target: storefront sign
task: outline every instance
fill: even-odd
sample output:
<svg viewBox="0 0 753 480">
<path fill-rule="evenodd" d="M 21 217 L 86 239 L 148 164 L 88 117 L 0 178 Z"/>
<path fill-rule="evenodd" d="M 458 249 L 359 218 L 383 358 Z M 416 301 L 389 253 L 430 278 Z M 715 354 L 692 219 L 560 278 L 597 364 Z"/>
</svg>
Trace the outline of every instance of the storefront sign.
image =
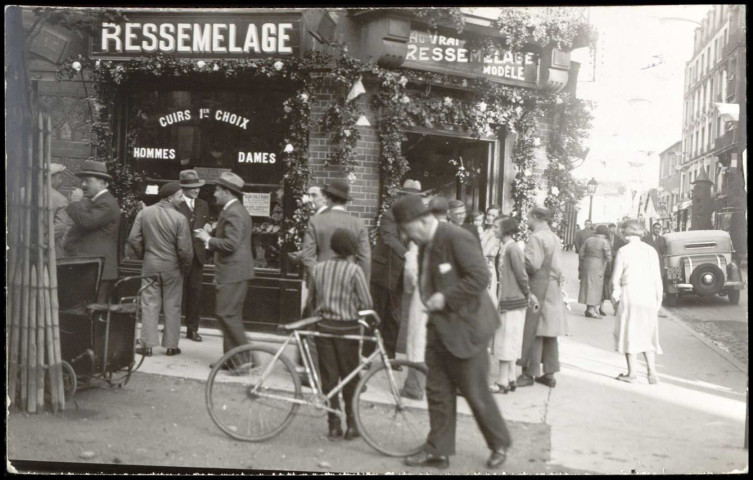
<svg viewBox="0 0 753 480">
<path fill-rule="evenodd" d="M 495 50 L 486 52 L 469 50 L 466 46 L 467 40 L 414 28 L 410 32 L 406 57 L 402 65 L 404 67 L 443 73 L 481 75 L 505 83 L 536 85 L 539 59 L 538 54 L 531 52 L 518 52 Z"/>
<path fill-rule="evenodd" d="M 233 125 L 248 131 L 249 119 L 238 114 L 224 110 L 213 110 L 206 108 L 201 108 L 198 112 L 198 117 L 200 120 L 211 119 Z M 158 121 L 161 127 L 167 127 L 177 123 L 189 121 L 193 118 L 195 118 L 195 114 L 192 114 L 191 110 L 185 110 L 170 113 L 160 117 Z"/>
<path fill-rule="evenodd" d="M 296 55 L 300 54 L 300 14 L 278 14 L 198 13 L 151 12 L 147 13 L 128 13 L 128 22 L 118 23 L 103 22 L 98 36 L 92 39 L 92 56 L 104 58 L 127 58 L 147 54 L 160 53 L 189 58 L 257 58 Z"/>
<path fill-rule="evenodd" d="M 243 193 L 243 203 L 250 216 L 257 216 L 266 217 L 270 216 L 271 198 L 271 193 Z"/>
</svg>

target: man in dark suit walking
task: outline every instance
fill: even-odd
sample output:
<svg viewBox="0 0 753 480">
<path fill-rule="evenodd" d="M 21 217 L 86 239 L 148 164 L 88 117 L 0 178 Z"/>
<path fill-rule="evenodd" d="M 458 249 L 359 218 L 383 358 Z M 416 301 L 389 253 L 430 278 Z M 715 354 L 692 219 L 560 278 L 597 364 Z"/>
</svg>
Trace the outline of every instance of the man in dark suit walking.
<svg viewBox="0 0 753 480">
<path fill-rule="evenodd" d="M 652 246 L 656 250 L 660 260 L 662 259 L 666 251 L 666 241 L 662 235 L 662 226 L 659 222 L 652 225 L 652 232 L 642 238 L 642 241 Z"/>
<path fill-rule="evenodd" d="M 370 287 L 375 310 L 381 318 L 380 330 L 387 353 L 390 358 L 395 358 L 399 334 L 402 313 L 403 281 L 403 273 L 408 245 L 399 237 L 398 228 L 391 209 L 387 209 L 381 216 L 378 227 L 378 237 L 372 258 L 372 274 Z M 421 190 L 420 182 L 406 179 L 402 188 L 397 190 L 398 198 L 410 194 L 419 194 Z"/>
<path fill-rule="evenodd" d="M 91 256 L 104 257 L 104 268 L 97 296 L 97 303 L 107 303 L 113 286 L 118 277 L 118 242 L 121 211 L 116 199 L 107 188 L 112 178 L 107 172 L 106 163 L 88 160 L 83 163 L 81 171 L 76 174 L 82 179 L 81 189 L 76 189 L 72 192 L 71 201 L 65 210 L 72 223 L 68 231 L 64 246 L 65 256 L 80 257 Z"/>
<path fill-rule="evenodd" d="M 242 322 L 243 309 L 249 282 L 254 276 L 254 266 L 251 248 L 252 220 L 241 200 L 245 183 L 242 178 L 232 172 L 223 172 L 216 183 L 214 198 L 222 208 L 213 236 L 204 229 L 195 230 L 195 235 L 203 242 L 206 249 L 214 253 L 216 296 L 216 312 L 223 334 L 223 348 L 224 354 L 236 347 L 249 343 Z"/>
<path fill-rule="evenodd" d="M 456 401 L 456 390 L 459 389 L 471 408 L 475 419 L 492 453 L 487 462 L 487 468 L 497 468 L 504 463 L 512 439 L 496 403 L 488 388 L 489 360 L 486 348 L 500 320 L 487 290 L 490 277 L 485 258 L 471 233 L 448 223 L 439 222 L 418 196 L 410 195 L 399 200 L 393 208 L 395 219 L 404 235 L 419 245 L 419 286 L 422 299 L 429 314 L 427 329 L 425 360 L 428 370 L 426 389 L 429 407 L 430 429 L 424 451 L 405 459 L 406 465 L 445 468 L 449 466 L 448 456 L 455 453 Z"/>
<path fill-rule="evenodd" d="M 207 254 L 204 244 L 200 239 L 193 237 L 193 258 L 189 274 L 184 280 L 184 291 L 183 295 L 185 308 L 186 338 L 200 343 L 202 339 L 198 332 L 200 320 L 201 308 L 203 266 L 206 262 Z M 200 179 L 196 170 L 185 170 L 180 172 L 180 184 L 185 200 L 179 204 L 177 208 L 188 220 L 191 231 L 203 228 L 211 231 L 211 227 L 207 228 L 209 221 L 209 207 L 206 201 L 198 198 L 199 190 L 206 182 Z"/>
</svg>

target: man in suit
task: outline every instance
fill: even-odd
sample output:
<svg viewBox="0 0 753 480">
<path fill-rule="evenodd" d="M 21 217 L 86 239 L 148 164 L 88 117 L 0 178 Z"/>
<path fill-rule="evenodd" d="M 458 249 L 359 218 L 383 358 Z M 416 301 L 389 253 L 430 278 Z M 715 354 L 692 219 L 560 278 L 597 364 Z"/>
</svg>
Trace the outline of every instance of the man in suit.
<svg viewBox="0 0 753 480">
<path fill-rule="evenodd" d="M 335 254 L 330 245 L 332 235 L 337 228 L 344 228 L 352 231 L 358 239 L 358 251 L 355 257 L 357 263 L 362 269 L 368 281 L 370 273 L 370 266 L 371 252 L 368 233 L 362 220 L 348 213 L 345 206 L 350 199 L 348 182 L 341 180 L 332 180 L 322 191 L 330 206 L 327 210 L 310 218 L 304 237 L 302 252 L 302 259 L 309 281 L 312 277 L 313 268 L 319 262 L 333 258 Z"/>
<path fill-rule="evenodd" d="M 200 239 L 193 237 L 193 258 L 189 274 L 185 278 L 183 295 L 184 299 L 186 324 L 186 338 L 200 343 L 202 339 L 198 333 L 201 310 L 201 306 L 203 267 L 206 262 L 207 254 L 204 244 Z M 199 192 L 205 181 L 200 179 L 196 170 L 184 170 L 179 173 L 180 184 L 185 200 L 177 205 L 177 210 L 187 218 L 191 231 L 204 228 L 210 231 L 211 227 L 206 228 L 209 223 L 209 207 L 206 201 L 198 198 Z"/>
<path fill-rule="evenodd" d="M 82 170 L 75 174 L 82 179 L 81 187 L 72 191 L 70 204 L 64 209 L 72 223 L 65 240 L 64 249 L 66 256 L 79 257 L 95 256 L 104 258 L 104 268 L 97 296 L 97 303 L 107 303 L 113 286 L 118 277 L 118 241 L 121 211 L 116 199 L 107 188 L 112 178 L 107 172 L 106 163 L 90 160 L 83 162 Z"/>
<path fill-rule="evenodd" d="M 662 227 L 660 223 L 655 223 L 652 227 L 652 232 L 642 238 L 642 241 L 652 246 L 656 250 L 661 262 L 666 251 L 666 241 L 662 234 Z"/>
<path fill-rule="evenodd" d="M 575 251 L 577 254 L 580 250 L 581 245 L 582 246 L 586 239 L 595 234 L 592 228 L 592 223 L 590 220 L 586 220 L 584 224 L 584 228 L 576 233 L 575 239 L 574 241 Z"/>
<path fill-rule="evenodd" d="M 236 174 L 224 171 L 217 180 L 214 194 L 217 204 L 223 206 L 215 229 L 212 235 L 204 229 L 195 230 L 195 236 L 203 242 L 206 249 L 214 254 L 216 294 L 216 312 L 223 334 L 223 353 L 248 342 L 242 320 L 243 308 L 250 279 L 254 279 L 254 264 L 251 248 L 252 220 L 242 203 L 244 180 Z"/>
<path fill-rule="evenodd" d="M 371 292 L 374 303 L 374 308 L 381 320 L 380 329 L 388 356 L 394 359 L 396 353 L 402 313 L 402 302 L 404 285 L 403 274 L 405 262 L 405 256 L 409 248 L 399 235 L 397 226 L 391 209 L 386 209 L 381 216 L 378 227 L 378 237 L 372 259 L 372 267 Z M 419 182 L 408 179 L 404 182 L 403 187 L 397 191 L 398 199 L 405 195 L 418 194 L 422 191 Z"/>
<path fill-rule="evenodd" d="M 554 375 L 560 369 L 557 337 L 565 333 L 565 320 L 561 292 L 562 266 L 560 240 L 549 227 L 550 213 L 548 209 L 541 207 L 535 207 L 528 213 L 528 228 L 532 231 L 525 249 L 525 260 L 526 270 L 529 276 L 530 293 L 529 300 L 540 305 L 540 310 L 528 309 L 525 320 L 522 354 L 519 364 L 524 368 L 517 380 L 517 385 L 521 387 L 530 386 L 536 381 L 552 388 L 557 384 Z M 542 362 L 544 369 L 544 376 L 540 375 Z"/>
<path fill-rule="evenodd" d="M 194 255 L 189 224 L 184 215 L 177 211 L 177 206 L 184 203 L 180 185 L 176 182 L 169 182 L 159 189 L 160 202 L 145 208 L 138 213 L 128 239 L 128 245 L 135 253 L 136 258 L 143 258 L 142 275 L 156 274 L 160 277 L 158 282 L 153 282 L 149 279 L 142 280 L 142 285 L 146 287 L 141 296 L 142 325 L 140 342 L 141 346 L 136 349 L 137 354 L 151 356 L 153 347 L 158 344 L 158 323 L 160 312 L 164 312 L 164 331 L 161 345 L 166 348 L 166 355 L 171 356 L 182 353 L 178 346 L 180 334 L 181 306 L 184 279 L 189 273 Z"/>
<path fill-rule="evenodd" d="M 419 245 L 419 286 L 422 299 L 429 314 L 427 329 L 425 360 L 428 370 L 426 389 L 429 408 L 430 431 L 423 451 L 405 459 L 406 465 L 445 468 L 449 466 L 448 456 L 455 453 L 456 401 L 456 388 L 465 397 L 488 446 L 492 452 L 486 467 L 496 468 L 504 464 L 511 441 L 509 432 L 496 403 L 488 388 L 489 360 L 486 347 L 499 323 L 498 314 L 486 290 L 490 277 L 485 258 L 471 233 L 449 223 L 439 222 L 418 196 L 410 195 L 398 200 L 393 208 L 394 217 L 404 235 Z"/>
<path fill-rule="evenodd" d="M 455 225 L 467 230 L 477 239 L 480 245 L 481 240 L 478 230 L 475 225 L 467 223 L 465 221 L 467 214 L 466 204 L 459 200 L 451 200 L 449 203 L 449 211 L 448 215 L 449 221 Z"/>
<path fill-rule="evenodd" d="M 434 196 L 429 202 L 428 206 L 434 216 L 441 222 L 448 222 L 448 213 L 449 205 L 447 201 L 444 197 L 438 196 Z"/>
</svg>

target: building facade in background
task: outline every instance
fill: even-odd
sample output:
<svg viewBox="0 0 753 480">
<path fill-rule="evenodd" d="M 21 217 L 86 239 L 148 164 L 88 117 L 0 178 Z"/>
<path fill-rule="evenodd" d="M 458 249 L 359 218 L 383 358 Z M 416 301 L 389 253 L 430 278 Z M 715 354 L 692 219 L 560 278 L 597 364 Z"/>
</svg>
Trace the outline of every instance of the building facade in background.
<svg viewBox="0 0 753 480">
<path fill-rule="evenodd" d="M 682 163 L 682 141 L 678 141 L 660 153 L 659 154 L 660 163 L 659 174 L 659 186 L 656 192 L 657 200 L 662 211 L 661 220 L 665 229 L 669 228 L 673 229 L 677 229 L 676 218 L 677 206 L 680 201 L 680 171 Z"/>
<path fill-rule="evenodd" d="M 703 168 L 713 184 L 714 222 L 716 227 L 730 232 L 735 249 L 741 254 L 747 254 L 747 208 L 744 173 L 742 162 L 747 143 L 746 128 L 746 5 L 714 5 L 695 32 L 693 58 L 686 64 L 685 75 L 683 125 L 680 179 L 680 198 L 673 211 L 678 231 L 691 229 L 691 198 L 692 186 Z"/>
</svg>

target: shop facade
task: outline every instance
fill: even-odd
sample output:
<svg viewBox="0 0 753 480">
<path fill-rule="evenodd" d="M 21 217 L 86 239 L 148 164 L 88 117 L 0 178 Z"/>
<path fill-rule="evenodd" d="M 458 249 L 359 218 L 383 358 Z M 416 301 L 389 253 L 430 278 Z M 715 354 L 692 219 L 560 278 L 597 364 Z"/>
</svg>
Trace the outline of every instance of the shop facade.
<svg viewBox="0 0 753 480">
<path fill-rule="evenodd" d="M 347 164 L 333 164 L 332 158 L 343 153 L 343 129 L 331 129 L 323 119 L 332 113 L 334 105 L 344 105 L 343 82 L 326 69 L 316 73 L 311 92 L 301 94 L 301 76 L 295 74 L 307 53 L 332 54 L 331 40 L 337 40 L 355 60 L 405 74 L 404 95 L 440 112 L 434 116 L 411 115 L 399 146 L 410 170 L 399 177 L 420 180 L 424 191 L 464 201 L 471 212 L 496 204 L 509 213 L 515 204 L 511 185 L 517 173 L 512 161 L 518 132 L 501 127 L 478 135 L 460 117 L 443 119 L 465 98 L 475 97 L 479 77 L 517 92 L 574 91 L 578 67 L 563 50 L 532 44 L 519 51 L 495 51 L 480 56 L 471 46 L 499 33 L 479 19 L 467 23 L 462 35 L 448 25 L 433 26 L 404 10 L 302 10 L 298 9 L 172 10 L 124 9 L 127 19 L 102 24 L 85 42 L 63 27 L 46 27 L 32 49 L 32 69 L 37 79 L 38 101 L 57 117 L 53 139 L 53 161 L 65 164 L 72 175 L 83 159 L 100 154 L 86 140 L 85 124 L 102 105 L 84 99 L 98 88 L 84 65 L 79 78 L 57 79 L 52 65 L 79 54 L 91 65 L 107 64 L 115 76 L 131 61 L 158 55 L 192 65 L 183 71 L 173 62 L 149 64 L 116 85 L 110 115 L 112 158 L 140 175 L 139 199 L 148 205 L 156 202 L 159 185 L 177 179 L 180 171 L 193 167 L 207 183 L 199 195 L 209 203 L 213 219 L 220 213 L 213 199 L 214 181 L 224 171 L 234 171 L 246 181 L 243 201 L 254 221 L 253 244 L 256 278 L 252 281 L 244 309 L 246 328 L 255 331 L 272 331 L 277 324 L 292 322 L 300 317 L 302 270 L 287 256 L 298 248 L 288 237 L 301 210 L 301 185 L 292 188 L 290 157 L 301 141 L 306 144 L 307 184 L 324 184 L 332 178 L 348 178 L 353 198 L 347 209 L 374 229 L 387 198 L 386 192 L 395 175 L 388 179 L 384 165 L 384 132 L 379 123 L 384 116 L 376 97 L 384 94 L 384 77 L 364 71 L 357 77 L 364 90 L 352 103 L 358 114 L 356 141 L 347 148 Z M 214 314 L 213 264 L 203 270 L 202 324 L 211 325 Z M 134 275 L 140 271 L 141 262 L 125 257 L 125 241 L 132 221 L 121 224 L 121 275 Z M 291 138 L 290 118 L 292 109 L 305 110 L 309 116 L 303 140 Z M 529 175 L 541 178 L 547 165 L 543 145 L 536 147 L 537 162 Z M 536 118 L 543 141 L 551 128 L 549 118 Z M 249 63 L 257 59 L 273 71 L 271 76 L 251 69 Z M 73 174 L 63 189 L 76 186 Z"/>
</svg>

